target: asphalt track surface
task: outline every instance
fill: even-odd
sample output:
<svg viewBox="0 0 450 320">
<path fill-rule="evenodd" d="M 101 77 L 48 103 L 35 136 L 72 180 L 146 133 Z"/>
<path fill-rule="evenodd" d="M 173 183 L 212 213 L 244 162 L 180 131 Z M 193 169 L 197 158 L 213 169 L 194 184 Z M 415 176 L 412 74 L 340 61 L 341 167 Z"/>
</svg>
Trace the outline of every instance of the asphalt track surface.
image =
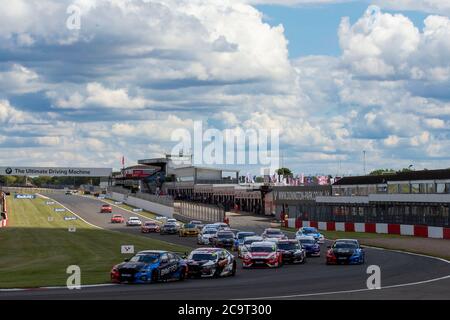
<svg viewBox="0 0 450 320">
<path fill-rule="evenodd" d="M 307 258 L 307 263 L 302 265 L 285 265 L 278 269 L 257 269 L 243 270 L 239 262 L 236 276 L 218 279 L 190 279 L 183 282 L 173 282 L 144 285 L 114 285 L 86 287 L 79 290 L 57 289 L 40 289 L 0 292 L 0 299 L 133 299 L 167 300 L 242 299 L 378 299 L 450 299 L 450 263 L 440 260 L 427 257 L 371 248 L 366 248 L 366 264 L 351 266 L 326 266 L 324 254 L 327 247 L 323 246 L 321 258 Z M 53 198 L 90 223 L 106 229 L 141 234 L 139 228 L 109 223 L 111 214 L 100 214 L 99 209 L 102 202 L 93 198 L 54 194 Z M 244 225 L 246 230 L 252 230 L 252 219 L 254 219 L 255 231 L 260 232 L 265 220 L 259 217 L 244 216 L 232 218 L 231 226 L 238 229 Z M 366 272 L 369 265 L 378 265 L 381 269 L 381 290 L 367 290 L 366 281 L 369 276 Z M 144 234 L 145 236 L 193 247 L 197 247 L 195 238 L 181 238 L 175 235 Z M 137 214 L 113 206 L 113 213 L 120 213 L 126 218 Z"/>
</svg>

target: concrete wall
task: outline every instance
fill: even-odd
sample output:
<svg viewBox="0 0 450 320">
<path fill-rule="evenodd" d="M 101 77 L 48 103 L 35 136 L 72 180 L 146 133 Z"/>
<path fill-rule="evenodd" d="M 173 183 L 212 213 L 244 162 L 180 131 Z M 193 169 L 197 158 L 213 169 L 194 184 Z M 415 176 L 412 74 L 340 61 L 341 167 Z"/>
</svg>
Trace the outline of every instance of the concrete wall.
<svg viewBox="0 0 450 320">
<path fill-rule="evenodd" d="M 144 210 L 148 211 L 164 216 L 171 218 L 173 217 L 174 209 L 172 206 L 167 206 L 160 204 L 141 199 L 114 192 L 107 193 L 107 197 L 116 201 L 119 201 L 129 205 L 137 208 L 141 208 Z"/>
</svg>

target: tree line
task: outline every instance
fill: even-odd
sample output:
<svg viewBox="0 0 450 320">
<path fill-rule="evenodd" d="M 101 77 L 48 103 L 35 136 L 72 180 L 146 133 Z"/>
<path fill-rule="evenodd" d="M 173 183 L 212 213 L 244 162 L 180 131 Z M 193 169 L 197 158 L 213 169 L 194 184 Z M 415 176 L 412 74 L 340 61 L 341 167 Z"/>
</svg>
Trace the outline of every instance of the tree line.
<svg viewBox="0 0 450 320">
<path fill-rule="evenodd" d="M 86 184 L 99 185 L 100 181 L 100 178 L 94 177 L 48 177 L 44 176 L 32 177 L 16 176 L 13 175 L 9 176 L 0 176 L 0 184 L 6 186 L 26 186 L 43 187 L 43 188 L 51 186 L 73 186 L 78 187 L 81 185 Z"/>
</svg>

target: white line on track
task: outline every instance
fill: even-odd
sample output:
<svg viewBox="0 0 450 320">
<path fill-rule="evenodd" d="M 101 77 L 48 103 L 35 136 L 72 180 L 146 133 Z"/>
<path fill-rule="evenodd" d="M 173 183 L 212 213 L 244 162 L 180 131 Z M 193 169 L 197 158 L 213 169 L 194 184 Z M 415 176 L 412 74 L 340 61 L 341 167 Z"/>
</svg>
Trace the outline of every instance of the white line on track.
<svg viewBox="0 0 450 320">
<path fill-rule="evenodd" d="M 279 296 L 256 297 L 248 298 L 241 298 L 237 300 L 260 300 L 281 299 L 296 298 L 307 297 L 320 296 L 353 293 L 373 291 L 378 289 L 372 289 L 364 288 L 362 289 L 348 290 L 340 291 L 324 292 L 304 294 L 281 295 Z M 382 286 L 379 290 L 397 288 L 425 284 L 439 281 L 447 279 L 450 279 L 450 275 L 440 277 L 422 281 L 386 286 Z M 399 250 L 380 248 L 381 247 L 364 246 L 367 248 L 384 251 L 388 251 L 410 255 L 423 257 L 440 261 L 445 263 L 450 264 L 450 261 L 442 258 L 421 254 L 409 252 Z"/>
<path fill-rule="evenodd" d="M 52 198 L 45 196 L 41 194 L 37 193 L 37 195 L 45 199 L 48 199 L 53 201 L 65 209 L 69 212 L 76 216 L 77 218 L 89 225 L 95 228 L 96 228 L 100 229 L 105 230 L 105 229 L 99 226 L 93 224 L 87 221 L 77 214 L 65 206 L 63 205 L 59 202 Z"/>
<path fill-rule="evenodd" d="M 321 296 L 341 294 L 364 292 L 373 291 L 378 289 L 372 289 L 365 288 L 361 289 L 337 291 L 302 294 L 283 295 L 275 296 L 244 298 L 236 299 L 239 300 L 270 300 L 294 298 Z M 382 287 L 377 290 L 382 290 L 396 288 L 419 285 L 435 282 L 447 279 L 450 279 L 450 275 L 422 281 L 386 286 Z M 398 250 L 369 246 L 364 247 L 377 250 L 388 251 L 405 254 L 423 257 L 440 261 L 445 263 L 450 264 L 450 261 L 442 258 L 421 254 Z M 0 289 L 0 292 L 31 291 L 54 289 L 65 289 L 65 286 L 55 286 L 51 287 L 23 288 Z M 40 194 L 37 195 L 54 201 L 58 204 L 79 218 L 86 223 L 96 228 L 103 229 L 103 228 L 92 224 L 88 222 L 66 207 L 57 201 L 53 199 Z M 130 210 L 123 208 L 104 200 L 98 199 L 98 201 L 104 202 L 112 205 L 125 211 L 138 215 L 147 219 L 155 220 L 136 213 Z M 117 286 L 117 284 L 96 284 L 92 285 L 86 285 L 80 287 L 83 288 Z M 329 241 L 333 240 L 325 239 Z"/>
<path fill-rule="evenodd" d="M 362 292 L 373 291 L 378 289 L 371 289 L 365 288 L 363 289 L 359 289 L 342 291 L 326 292 L 317 293 L 303 294 L 284 295 L 276 296 L 259 297 L 249 298 L 241 298 L 237 300 L 260 300 L 279 299 L 298 298 L 303 297 L 320 296 L 329 295 L 342 294 Z M 441 280 L 450 279 L 450 275 L 448 275 L 443 277 L 422 281 L 410 283 L 381 287 L 379 290 L 395 288 L 411 286 L 419 285 L 434 282 L 440 281 Z"/>
<path fill-rule="evenodd" d="M 106 203 L 120 209 L 133 214 L 137 216 L 139 216 L 147 220 L 150 220 L 158 223 L 161 224 L 161 221 L 148 217 L 133 211 L 127 209 L 119 206 L 115 204 L 108 201 L 106 201 L 102 199 L 97 199 L 86 196 L 81 196 L 79 197 L 84 197 L 89 199 L 98 200 L 98 201 Z M 111 198 L 110 200 L 112 200 Z"/>
<path fill-rule="evenodd" d="M 0 289 L 0 292 L 12 292 L 31 291 L 49 290 L 54 289 L 69 289 L 65 286 L 50 286 L 46 287 L 26 288 L 18 288 L 4 289 Z M 81 289 L 85 288 L 104 287 L 117 286 L 120 284 L 107 283 L 105 284 L 101 284 L 83 285 L 79 288 Z"/>
<path fill-rule="evenodd" d="M 48 287 L 25 288 L 16 288 L 4 289 L 0 289 L 0 292 L 7 292 L 30 291 L 47 290 L 54 289 L 66 289 L 66 286 L 46 286 Z M 78 217 L 82 221 L 91 226 L 98 229 L 107 230 L 99 226 L 93 224 L 85 220 L 77 214 L 56 200 L 42 194 L 37 193 L 38 196 L 45 199 L 53 201 L 57 204 L 65 209 L 69 212 Z M 80 289 L 87 288 L 100 287 L 117 286 L 118 284 L 105 283 L 105 284 L 82 285 Z M 135 213 L 131 211 L 117 206 L 113 205 L 123 210 L 130 212 L 134 214 Z M 100 200 L 101 201 L 110 204 L 109 202 Z M 140 215 L 141 216 L 147 218 L 147 217 Z M 112 231 L 111 229 L 107 231 Z"/>
</svg>

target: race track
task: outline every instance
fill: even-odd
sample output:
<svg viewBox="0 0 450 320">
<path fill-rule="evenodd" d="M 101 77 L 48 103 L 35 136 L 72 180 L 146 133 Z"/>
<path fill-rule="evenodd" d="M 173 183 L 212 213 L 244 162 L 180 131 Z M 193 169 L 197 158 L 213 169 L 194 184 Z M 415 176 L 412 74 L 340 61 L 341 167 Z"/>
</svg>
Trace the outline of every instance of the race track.
<svg viewBox="0 0 450 320">
<path fill-rule="evenodd" d="M 327 246 L 323 246 L 321 258 L 308 258 L 307 263 L 303 265 L 285 265 L 279 269 L 258 269 L 244 270 L 239 264 L 236 276 L 232 278 L 189 280 L 182 282 L 161 283 L 148 285 L 114 285 L 83 288 L 79 290 L 57 289 L 44 289 L 0 292 L 0 299 L 176 299 L 190 300 L 213 299 L 374 299 L 450 299 L 450 264 L 441 260 L 398 252 L 367 248 L 366 252 L 367 264 L 360 266 L 326 266 L 324 254 Z M 52 197 L 90 223 L 106 229 L 141 234 L 139 228 L 128 227 L 109 223 L 110 214 L 99 214 L 101 201 L 91 198 L 79 196 L 68 196 L 61 194 Z M 381 290 L 367 290 L 366 283 L 368 276 L 366 269 L 368 265 L 378 265 L 381 269 Z M 252 230 L 250 219 L 255 219 L 255 231 L 260 232 L 264 219 L 246 216 L 241 219 L 235 216 L 231 221 L 231 226 L 238 229 L 245 225 L 247 230 Z M 146 234 L 145 236 L 193 247 L 197 247 L 195 238 L 181 238 L 177 236 Z M 120 213 L 126 218 L 135 214 L 113 206 L 113 213 Z"/>
</svg>

